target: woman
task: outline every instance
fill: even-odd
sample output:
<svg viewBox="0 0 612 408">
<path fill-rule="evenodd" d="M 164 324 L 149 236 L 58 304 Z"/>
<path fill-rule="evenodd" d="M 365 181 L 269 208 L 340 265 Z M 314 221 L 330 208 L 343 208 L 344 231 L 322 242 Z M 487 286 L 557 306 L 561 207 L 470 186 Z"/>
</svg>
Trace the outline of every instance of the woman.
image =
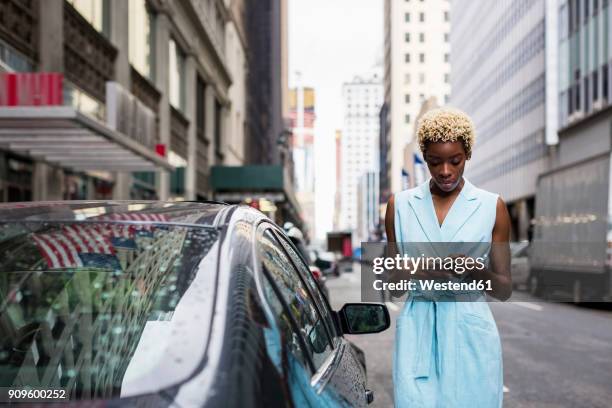
<svg viewBox="0 0 612 408">
<path fill-rule="evenodd" d="M 413 243 L 455 243 L 481 243 L 487 247 L 486 267 L 480 270 L 474 269 L 461 275 L 446 270 L 400 270 L 392 272 L 390 279 L 395 282 L 400 279 L 477 280 L 492 281 L 486 293 L 502 301 L 510 297 L 512 289 L 508 246 L 510 222 L 506 206 L 498 195 L 477 188 L 462 176 L 466 161 L 470 159 L 475 138 L 474 127 L 469 117 L 461 111 L 445 108 L 428 111 L 420 120 L 417 134 L 419 145 L 431 175 L 428 181 L 417 187 L 395 194 L 389 201 L 384 222 L 391 251 L 407 252 L 403 249 Z M 445 294 L 440 297 L 422 296 L 418 289 L 411 291 L 397 321 L 394 361 L 394 393 L 396 407 L 476 407 L 489 408 L 501 406 L 503 397 L 502 360 L 499 333 L 483 292 Z M 457 258 L 473 255 L 464 253 L 451 255 Z"/>
</svg>

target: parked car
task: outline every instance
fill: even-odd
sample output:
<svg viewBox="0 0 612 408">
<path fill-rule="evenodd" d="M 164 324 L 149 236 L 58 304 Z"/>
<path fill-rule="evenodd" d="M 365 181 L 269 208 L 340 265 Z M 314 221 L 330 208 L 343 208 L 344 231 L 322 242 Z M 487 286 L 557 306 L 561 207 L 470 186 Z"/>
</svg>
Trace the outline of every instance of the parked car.
<svg viewBox="0 0 612 408">
<path fill-rule="evenodd" d="M 516 288 L 527 289 L 530 273 L 528 253 L 530 247 L 528 241 L 523 241 L 521 242 L 514 242 L 510 243 L 511 259 L 511 270 L 513 287 Z"/>
<path fill-rule="evenodd" d="M 28 387 L 59 390 L 67 405 L 149 406 L 228 407 L 335 407 L 364 406 L 373 399 L 367 387 L 363 354 L 346 339 L 343 334 L 377 333 L 389 327 L 389 312 L 382 304 L 346 304 L 340 311 L 333 311 L 317 286 L 305 262 L 282 230 L 254 208 L 211 203 L 91 202 L 50 202 L 0 205 L 0 388 L 21 389 Z"/>
<path fill-rule="evenodd" d="M 283 228 L 284 232 L 294 245 L 299 255 L 309 267 L 315 280 L 320 288 L 324 293 L 327 299 L 329 299 L 329 292 L 326 285 L 326 279 L 320 267 L 317 263 L 313 263 L 304 243 L 303 233 L 291 223 L 287 221 Z"/>
<path fill-rule="evenodd" d="M 325 296 L 325 298 L 329 300 L 329 292 L 326 283 L 326 278 L 318 267 L 313 265 L 309 265 L 309 269 L 315 281 L 318 285 L 319 289 L 322 291 Z"/>
<path fill-rule="evenodd" d="M 316 266 L 321 270 L 324 275 L 329 275 L 340 276 L 340 271 L 336 255 L 334 253 L 326 251 L 321 251 L 312 247 L 309 251 L 309 256 L 312 264 Z"/>
</svg>

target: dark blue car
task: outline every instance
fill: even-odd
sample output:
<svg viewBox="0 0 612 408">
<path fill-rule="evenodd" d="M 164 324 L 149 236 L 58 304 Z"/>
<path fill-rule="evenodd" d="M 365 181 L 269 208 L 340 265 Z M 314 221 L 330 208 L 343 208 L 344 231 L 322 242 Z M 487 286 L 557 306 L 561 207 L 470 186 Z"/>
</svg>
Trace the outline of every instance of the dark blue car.
<svg viewBox="0 0 612 408">
<path fill-rule="evenodd" d="M 307 407 L 364 406 L 373 399 L 367 388 L 364 355 L 342 336 L 346 333 L 376 333 L 389 327 L 389 315 L 383 304 L 347 304 L 339 312 L 332 311 L 313 278 L 305 261 L 281 229 L 254 208 L 210 203 L 94 202 L 51 202 L 0 205 L 0 387 L 3 391 L 0 402 L 59 402 L 63 404 L 114 406 Z"/>
</svg>

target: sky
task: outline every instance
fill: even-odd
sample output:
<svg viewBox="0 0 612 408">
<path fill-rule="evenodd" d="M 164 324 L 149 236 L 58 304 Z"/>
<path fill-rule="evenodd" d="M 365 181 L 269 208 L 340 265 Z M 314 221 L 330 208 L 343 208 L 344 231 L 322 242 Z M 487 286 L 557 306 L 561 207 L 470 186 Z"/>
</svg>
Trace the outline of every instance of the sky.
<svg viewBox="0 0 612 408">
<path fill-rule="evenodd" d="M 342 106 L 342 84 L 351 80 L 355 75 L 366 74 L 383 59 L 383 22 L 384 0 L 289 0 L 289 87 L 296 86 L 296 71 L 300 73 L 302 86 L 312 86 L 316 92 L 315 153 L 315 197 L 316 235 L 318 239 L 324 239 L 326 232 L 331 231 L 334 207 L 335 181 L 335 131 L 342 128 L 343 113 Z"/>
</svg>

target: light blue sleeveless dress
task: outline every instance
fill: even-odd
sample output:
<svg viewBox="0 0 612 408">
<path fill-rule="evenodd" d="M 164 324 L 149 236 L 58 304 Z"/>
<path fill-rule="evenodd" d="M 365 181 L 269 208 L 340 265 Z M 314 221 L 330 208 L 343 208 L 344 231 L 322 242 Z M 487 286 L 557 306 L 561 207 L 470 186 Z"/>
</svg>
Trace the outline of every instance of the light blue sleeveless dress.
<svg viewBox="0 0 612 408">
<path fill-rule="evenodd" d="M 469 301 L 430 300 L 421 298 L 418 291 L 411 291 L 397 320 L 393 370 L 395 407 L 450 408 L 493 408 L 502 406 L 503 394 L 503 378 L 501 344 L 496 324 L 482 292 L 471 292 L 464 296 L 470 296 Z M 467 243 L 478 242 L 490 247 L 495 220 L 498 195 L 476 188 L 464 176 L 464 185 L 440 227 L 437 219 L 428 181 L 417 187 L 395 194 L 395 235 L 397 243 L 463 242 Z"/>
</svg>

